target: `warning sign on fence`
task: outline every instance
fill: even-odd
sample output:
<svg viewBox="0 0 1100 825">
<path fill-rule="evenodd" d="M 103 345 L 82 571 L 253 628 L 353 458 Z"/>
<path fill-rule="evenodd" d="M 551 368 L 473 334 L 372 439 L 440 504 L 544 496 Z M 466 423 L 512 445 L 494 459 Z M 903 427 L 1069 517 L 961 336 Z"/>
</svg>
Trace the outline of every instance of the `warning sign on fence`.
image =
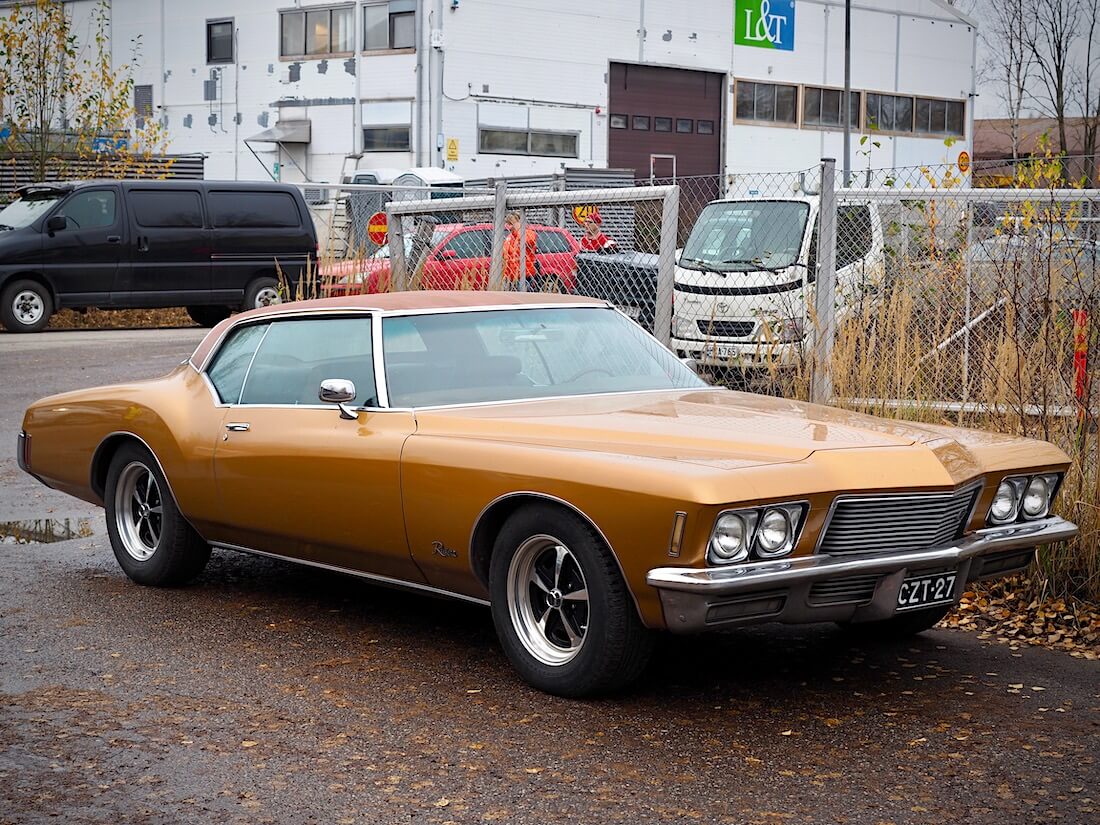
<svg viewBox="0 0 1100 825">
<path fill-rule="evenodd" d="M 599 211 L 597 206 L 591 205 L 578 205 L 573 207 L 572 214 L 575 221 L 578 225 L 583 227 L 586 223 L 594 217 L 599 221 Z"/>
<path fill-rule="evenodd" d="M 367 232 L 369 240 L 375 244 L 380 245 L 386 243 L 388 227 L 387 217 L 384 212 L 379 211 L 375 213 L 368 219 Z"/>
</svg>

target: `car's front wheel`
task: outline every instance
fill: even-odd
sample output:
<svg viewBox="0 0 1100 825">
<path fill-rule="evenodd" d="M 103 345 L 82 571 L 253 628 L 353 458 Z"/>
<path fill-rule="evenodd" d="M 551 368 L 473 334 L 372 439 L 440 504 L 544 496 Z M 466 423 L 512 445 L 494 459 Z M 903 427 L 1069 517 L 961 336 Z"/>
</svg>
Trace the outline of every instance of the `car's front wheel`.
<svg viewBox="0 0 1100 825">
<path fill-rule="evenodd" d="M 490 565 L 490 589 L 494 624 L 507 657 L 523 678 L 537 688 L 560 696 L 578 697 L 612 691 L 634 681 L 644 668 L 652 650 L 652 635 L 642 624 L 626 584 L 608 547 L 592 528 L 575 515 L 556 506 L 539 504 L 523 507 L 509 518 L 496 539 Z"/>
<path fill-rule="evenodd" d="M 210 548 L 181 515 L 158 464 L 149 451 L 136 444 L 126 444 L 116 451 L 108 471 L 104 498 L 108 533 L 116 559 L 129 578 L 140 584 L 155 586 L 173 586 L 185 583 L 202 572 L 210 556 Z"/>
</svg>

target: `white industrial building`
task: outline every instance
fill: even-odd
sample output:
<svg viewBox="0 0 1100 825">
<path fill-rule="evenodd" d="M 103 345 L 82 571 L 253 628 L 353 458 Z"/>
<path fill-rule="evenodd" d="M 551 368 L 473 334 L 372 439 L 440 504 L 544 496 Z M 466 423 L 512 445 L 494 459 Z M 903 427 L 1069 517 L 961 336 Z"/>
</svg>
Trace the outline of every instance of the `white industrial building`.
<svg viewBox="0 0 1100 825">
<path fill-rule="evenodd" d="M 116 61 L 129 61 L 132 40 L 141 37 L 141 61 L 135 72 L 137 107 L 167 124 L 171 152 L 203 152 L 208 178 L 225 178 L 336 181 L 353 169 L 441 166 L 469 178 L 552 172 L 567 166 L 634 168 L 640 178 L 801 169 L 842 151 L 840 96 L 844 74 L 844 0 L 368 0 L 357 2 L 222 0 L 111 0 L 111 32 Z M 945 0 L 854 0 L 852 16 L 852 167 L 897 167 L 949 162 L 971 146 L 976 23 Z M 858 141 L 873 128 L 878 148 Z M 76 0 L 71 6 L 78 15 L 93 0 Z"/>
</svg>

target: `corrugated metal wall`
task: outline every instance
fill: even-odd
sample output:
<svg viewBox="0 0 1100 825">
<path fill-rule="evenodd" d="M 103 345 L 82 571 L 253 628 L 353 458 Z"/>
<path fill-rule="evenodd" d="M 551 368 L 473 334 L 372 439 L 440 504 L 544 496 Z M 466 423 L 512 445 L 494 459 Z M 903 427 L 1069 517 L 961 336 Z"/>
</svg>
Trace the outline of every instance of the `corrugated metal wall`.
<svg viewBox="0 0 1100 825">
<path fill-rule="evenodd" d="M 125 177 L 130 178 L 155 179 L 165 178 L 199 180 L 204 179 L 204 155 L 170 155 L 153 157 L 135 162 Z M 19 187 L 36 182 L 30 161 L 27 157 L 15 156 L 0 159 L 0 202 L 7 202 L 11 197 L 11 193 Z M 95 159 L 71 157 L 58 159 L 47 171 L 46 180 L 74 180 L 102 176 L 102 165 Z"/>
</svg>

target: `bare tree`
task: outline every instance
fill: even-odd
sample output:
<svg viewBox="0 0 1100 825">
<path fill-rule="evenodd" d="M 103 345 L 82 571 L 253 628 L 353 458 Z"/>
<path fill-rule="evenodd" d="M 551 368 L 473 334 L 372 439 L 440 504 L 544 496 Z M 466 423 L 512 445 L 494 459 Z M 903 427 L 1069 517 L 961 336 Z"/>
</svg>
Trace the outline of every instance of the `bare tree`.
<svg viewBox="0 0 1100 825">
<path fill-rule="evenodd" d="M 991 22 L 981 29 L 988 51 L 987 64 L 982 70 L 996 86 L 996 96 L 1003 106 L 1007 116 L 1013 162 L 1019 160 L 1021 144 L 1021 120 L 1025 101 L 1029 98 L 1032 73 L 1035 67 L 1035 54 L 1030 45 L 1035 38 L 1032 4 L 1026 0 L 986 0 L 985 6 Z"/>
<path fill-rule="evenodd" d="M 1036 98 L 1056 122 L 1059 151 L 1064 155 L 1068 153 L 1067 119 L 1070 115 L 1076 84 L 1080 80 L 1075 75 L 1077 68 L 1074 62 L 1082 32 L 1079 25 L 1091 0 L 1032 0 L 1030 10 L 1035 22 L 1034 27 L 1029 27 L 1026 45 L 1033 55 L 1036 75 L 1041 92 Z"/>
<path fill-rule="evenodd" d="M 1096 42 L 1100 34 L 1100 0 L 1087 0 L 1085 8 L 1087 19 L 1082 21 L 1086 39 L 1084 59 L 1081 69 L 1080 87 L 1081 91 L 1082 126 L 1082 151 L 1084 155 L 1084 172 L 1086 185 L 1095 186 L 1100 185 L 1096 158 L 1100 136 L 1100 43 Z"/>
</svg>

